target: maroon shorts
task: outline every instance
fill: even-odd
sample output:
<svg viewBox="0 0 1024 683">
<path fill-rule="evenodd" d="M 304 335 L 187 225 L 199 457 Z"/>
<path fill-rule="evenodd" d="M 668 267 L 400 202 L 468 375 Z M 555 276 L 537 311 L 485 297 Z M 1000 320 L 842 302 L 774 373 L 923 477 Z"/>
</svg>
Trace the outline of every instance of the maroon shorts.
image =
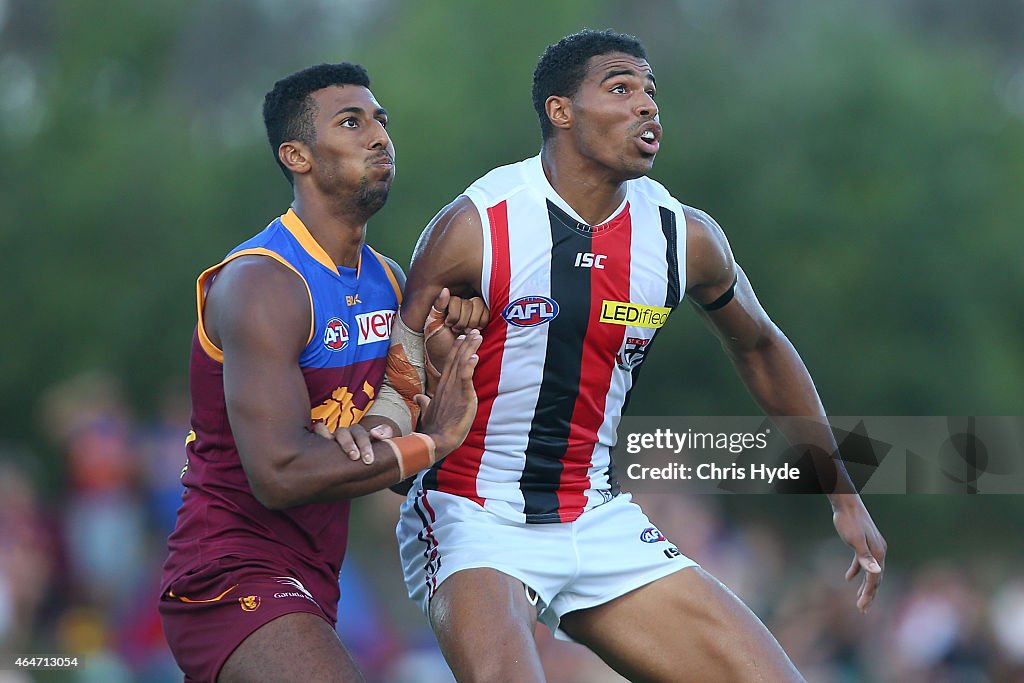
<svg viewBox="0 0 1024 683">
<path fill-rule="evenodd" d="M 334 627 L 333 622 L 297 577 L 287 571 L 232 557 L 219 559 L 188 573 L 171 583 L 168 591 L 160 597 L 159 610 L 167 642 L 187 682 L 214 683 L 228 657 L 255 630 L 275 619 L 288 613 L 307 612 L 319 616 Z"/>
</svg>

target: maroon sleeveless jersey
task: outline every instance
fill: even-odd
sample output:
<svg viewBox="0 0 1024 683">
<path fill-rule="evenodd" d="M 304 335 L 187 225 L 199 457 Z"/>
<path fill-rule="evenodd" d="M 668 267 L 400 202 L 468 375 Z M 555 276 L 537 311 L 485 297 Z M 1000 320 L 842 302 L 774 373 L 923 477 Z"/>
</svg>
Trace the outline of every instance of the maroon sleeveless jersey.
<svg viewBox="0 0 1024 683">
<path fill-rule="evenodd" d="M 231 251 L 224 261 L 203 273 L 197 283 L 199 322 L 192 341 L 190 376 L 192 406 L 191 431 L 186 440 L 187 461 L 182 473 L 183 497 L 175 528 L 168 540 L 169 555 L 163 568 L 161 593 L 165 595 L 174 581 L 223 557 L 273 568 L 301 582 L 332 621 L 336 619 L 339 595 L 338 578 L 347 542 L 349 501 L 310 504 L 277 511 L 267 509 L 254 497 L 241 463 L 228 419 L 223 384 L 223 353 L 208 339 L 201 320 L 207 281 L 226 263 L 237 256 L 257 254 L 277 260 L 295 271 L 308 285 L 313 314 L 308 343 L 299 360 L 310 397 L 311 420 L 322 420 L 332 429 L 355 423 L 369 408 L 382 381 L 389 342 L 390 324 L 398 305 L 400 293 L 391 270 L 376 252 L 364 246 L 358 269 L 337 268 L 291 210 L 258 235 Z"/>
</svg>

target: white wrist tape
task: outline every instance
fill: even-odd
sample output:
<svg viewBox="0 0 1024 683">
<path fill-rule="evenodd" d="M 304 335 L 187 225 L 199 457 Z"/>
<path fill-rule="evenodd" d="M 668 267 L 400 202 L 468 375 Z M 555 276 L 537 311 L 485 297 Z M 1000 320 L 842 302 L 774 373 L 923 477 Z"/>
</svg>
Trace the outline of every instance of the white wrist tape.
<svg viewBox="0 0 1024 683">
<path fill-rule="evenodd" d="M 397 311 L 392 326 L 389 351 L 387 356 L 384 382 L 373 405 L 367 414 L 382 416 L 392 420 L 398 425 L 403 435 L 409 434 L 415 426 L 419 417 L 419 408 L 414 399 L 415 395 L 424 393 L 426 376 L 424 360 L 423 335 L 412 331 L 402 320 L 400 311 Z"/>
<path fill-rule="evenodd" d="M 381 416 L 389 419 L 397 425 L 400 436 L 409 435 L 413 430 L 414 426 L 412 412 L 406 402 L 393 387 L 388 384 L 386 377 L 372 405 L 365 415 Z"/>
</svg>

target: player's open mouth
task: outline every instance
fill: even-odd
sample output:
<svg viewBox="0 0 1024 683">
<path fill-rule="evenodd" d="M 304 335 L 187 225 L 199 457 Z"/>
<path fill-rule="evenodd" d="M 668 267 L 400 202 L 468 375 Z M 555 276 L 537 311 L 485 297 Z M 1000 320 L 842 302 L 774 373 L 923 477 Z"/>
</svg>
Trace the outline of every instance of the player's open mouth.
<svg viewBox="0 0 1024 683">
<path fill-rule="evenodd" d="M 642 153 L 652 155 L 657 153 L 660 147 L 661 127 L 658 123 L 653 121 L 645 124 L 641 127 L 639 135 L 636 137 L 637 145 Z"/>
</svg>

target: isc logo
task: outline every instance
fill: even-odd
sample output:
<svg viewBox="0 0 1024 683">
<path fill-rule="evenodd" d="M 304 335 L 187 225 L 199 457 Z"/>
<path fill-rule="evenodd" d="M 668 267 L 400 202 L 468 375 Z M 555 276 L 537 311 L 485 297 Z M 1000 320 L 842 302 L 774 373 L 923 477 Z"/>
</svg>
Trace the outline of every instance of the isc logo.
<svg viewBox="0 0 1024 683">
<path fill-rule="evenodd" d="M 575 266 L 578 267 L 600 269 L 604 269 L 603 261 L 608 257 L 603 254 L 596 254 L 588 252 L 580 252 L 576 254 Z"/>
<path fill-rule="evenodd" d="M 348 346 L 349 340 L 349 331 L 345 322 L 337 318 L 333 318 L 327 322 L 325 330 L 323 340 L 325 347 L 332 351 L 339 351 L 344 349 Z"/>
<path fill-rule="evenodd" d="M 502 316 L 509 324 L 521 327 L 532 327 L 549 322 L 557 316 L 559 311 L 558 304 L 552 299 L 541 296 L 525 296 L 512 302 L 502 311 Z"/>
</svg>

